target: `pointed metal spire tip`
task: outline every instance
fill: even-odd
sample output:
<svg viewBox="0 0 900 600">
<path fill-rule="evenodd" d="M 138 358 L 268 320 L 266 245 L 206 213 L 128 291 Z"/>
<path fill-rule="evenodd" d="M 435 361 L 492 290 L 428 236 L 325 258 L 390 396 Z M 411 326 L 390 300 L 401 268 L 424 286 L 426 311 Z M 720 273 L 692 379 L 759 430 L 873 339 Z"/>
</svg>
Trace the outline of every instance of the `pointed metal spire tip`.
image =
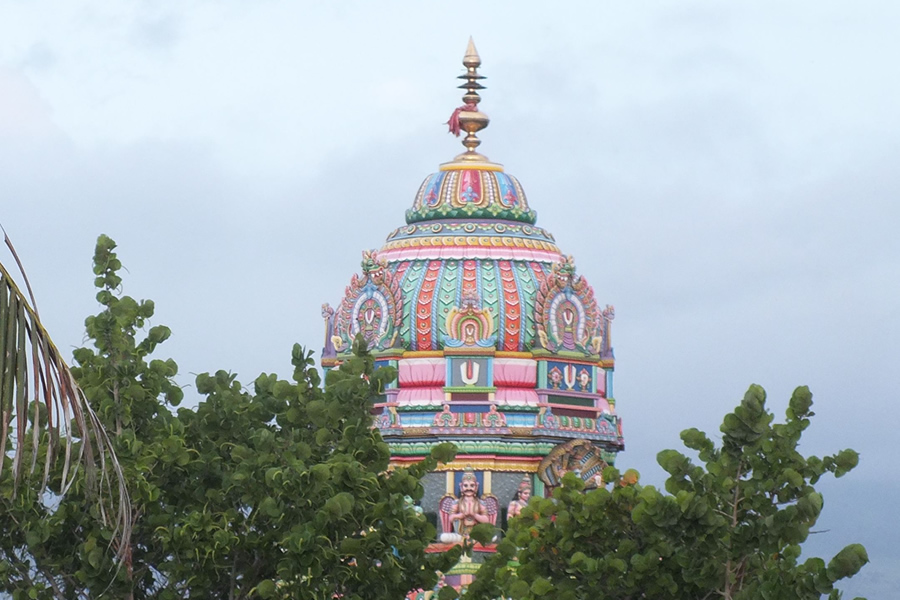
<svg viewBox="0 0 900 600">
<path fill-rule="evenodd" d="M 476 48 L 472 37 L 470 36 L 463 60 L 464 67 L 477 67 L 481 65 L 481 60 Z"/>
</svg>

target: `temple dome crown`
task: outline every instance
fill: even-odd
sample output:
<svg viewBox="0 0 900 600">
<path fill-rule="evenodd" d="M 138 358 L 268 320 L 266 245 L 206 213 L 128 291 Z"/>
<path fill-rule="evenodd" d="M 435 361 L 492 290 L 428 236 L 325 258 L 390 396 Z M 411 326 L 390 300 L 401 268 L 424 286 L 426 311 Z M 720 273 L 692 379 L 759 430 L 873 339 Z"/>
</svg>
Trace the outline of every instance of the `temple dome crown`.
<svg viewBox="0 0 900 600">
<path fill-rule="evenodd" d="M 476 168 L 488 165 L 474 163 L 453 168 L 443 169 L 426 177 L 416 195 L 413 206 L 406 214 L 407 225 L 435 219 L 499 219 L 532 224 L 536 223 L 536 213 L 529 208 L 525 194 L 518 180 L 500 169 Z"/>
<path fill-rule="evenodd" d="M 375 353 L 398 354 L 405 352 L 519 352 L 591 361 L 612 360 L 608 332 L 613 310 L 600 308 L 586 279 L 576 273 L 573 260 L 561 253 L 552 234 L 535 225 L 537 214 L 529 206 L 522 185 L 500 165 L 475 150 L 481 143 L 476 134 L 488 126 L 489 118 L 478 109 L 484 77 L 476 71 L 481 62 L 471 39 L 463 61 L 463 105 L 455 109 L 447 123 L 451 133 L 462 137 L 463 151 L 424 179 L 418 190 L 412 207 L 406 213 L 406 224 L 390 233 L 381 249 L 365 252 L 362 273 L 353 277 L 339 308 L 326 307 L 326 359 L 350 353 L 354 337 L 362 333 Z"/>
</svg>

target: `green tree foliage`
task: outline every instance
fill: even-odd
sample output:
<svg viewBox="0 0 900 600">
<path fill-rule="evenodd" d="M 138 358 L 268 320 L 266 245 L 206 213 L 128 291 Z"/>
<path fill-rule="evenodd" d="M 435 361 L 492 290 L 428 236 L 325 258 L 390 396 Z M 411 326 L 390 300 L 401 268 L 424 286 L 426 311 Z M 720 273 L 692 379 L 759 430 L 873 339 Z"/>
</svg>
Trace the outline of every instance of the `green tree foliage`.
<svg viewBox="0 0 900 600">
<path fill-rule="evenodd" d="M 21 262 L 4 229 L 4 241 L 17 265 L 28 293 L 23 293 L 6 267 L 0 262 L 0 491 L 7 494 L 9 502 L 20 504 L 35 496 L 25 491 L 26 498 L 15 500 L 23 477 L 30 480 L 25 484 L 33 487 L 32 477 L 42 468 L 40 487 L 45 490 L 53 468 L 57 470 L 58 490 L 65 490 L 75 482 L 78 470 L 83 470 L 82 480 L 97 507 L 96 514 L 107 523 L 114 523 L 119 541 L 128 535 L 131 517 L 122 473 L 106 432 L 40 320 L 30 285 Z"/>
<path fill-rule="evenodd" d="M 149 359 L 156 347 L 170 336 L 169 328 L 158 325 L 142 332 L 154 312 L 154 303 L 120 295 L 119 262 L 112 239 L 101 235 L 94 254 L 95 283 L 101 312 L 85 319 L 86 330 L 94 348 L 80 348 L 73 353 L 78 366 L 72 370 L 92 409 L 109 434 L 129 491 L 126 497 L 130 519 L 125 534 L 105 525 L 81 475 L 64 497 L 62 473 L 53 471 L 47 496 L 30 487 L 20 499 L 8 500 L 4 517 L 0 517 L 4 534 L 0 546 L 8 576 L 0 578 L 0 589 L 22 598 L 121 598 L 150 597 L 142 591 L 152 589 L 158 577 L 154 565 L 165 559 L 164 548 L 153 541 L 154 529 L 153 518 L 166 509 L 164 492 L 180 485 L 172 468 L 183 455 L 171 451 L 182 444 L 181 426 L 167 407 L 180 403 L 183 391 L 172 381 L 178 366 L 171 360 Z"/>
<path fill-rule="evenodd" d="M 294 375 L 291 383 L 266 374 L 256 379 L 253 393 L 244 390 L 232 375 L 222 371 L 197 377 L 197 389 L 207 396 L 196 411 L 179 410 L 192 460 L 183 469 L 187 489 L 175 520 L 158 533 L 172 559 L 166 570 L 171 580 L 184 583 L 173 598 L 331 598 L 362 599 L 400 598 L 413 588 L 429 588 L 437 582 L 436 570 L 447 570 L 458 558 L 458 552 L 441 555 L 425 554 L 427 543 L 435 537 L 435 529 L 406 502 L 406 496 L 419 500 L 424 492 L 419 478 L 437 466 L 437 459 L 452 460 L 453 448 L 439 447 L 433 457 L 407 469 L 388 471 L 389 449 L 372 425 L 370 404 L 396 375 L 392 368 L 373 371 L 374 359 L 361 347 L 356 356 L 328 374 L 323 392 L 312 356 L 295 345 L 293 353 Z"/>
<path fill-rule="evenodd" d="M 773 424 L 773 415 L 765 408 L 765 391 L 755 384 L 721 426 L 722 442 L 718 448 L 704 433 L 691 428 L 680 435 L 688 448 L 698 454 L 700 465 L 676 450 L 660 451 L 657 461 L 669 475 L 665 492 L 637 484 L 637 473 L 606 469 L 607 487 L 584 493 L 582 481 L 570 473 L 550 499 L 534 499 L 518 518 L 511 520 L 507 537 L 499 544 L 497 554 L 485 563 L 465 598 L 493 598 L 573 600 L 585 598 L 601 599 L 667 598 L 693 600 L 706 598 L 787 600 L 841 597 L 834 585 L 840 579 L 854 575 L 868 560 L 864 547 L 851 543 L 827 563 L 818 557 L 800 561 L 801 547 L 821 513 L 824 498 L 812 486 L 826 473 L 842 476 L 857 465 L 858 453 L 848 449 L 824 458 L 804 457 L 798 450 L 801 434 L 810 425 L 812 396 L 806 386 L 794 390 L 783 424 Z"/>
<path fill-rule="evenodd" d="M 447 570 L 459 554 L 428 555 L 423 551 L 436 532 L 404 499 L 422 497 L 421 476 L 442 460 L 452 460 L 453 449 L 442 445 L 428 460 L 411 468 L 388 471 L 389 452 L 379 433 L 371 427 L 370 405 L 396 373 L 389 369 L 374 370 L 374 360 L 363 348 L 340 368 L 329 373 L 324 391 L 310 355 L 297 346 L 293 349 L 294 380 L 285 382 L 272 375 L 260 375 L 250 392 L 226 371 L 198 376 L 195 385 L 204 398 L 196 410 L 169 410 L 182 400 L 182 391 L 175 383 L 176 363 L 150 357 L 171 332 L 162 325 L 148 327 L 154 304 L 121 295 L 120 265 L 113 240 L 101 235 L 94 259 L 100 314 L 87 318 L 86 328 L 94 347 L 75 351 L 78 368 L 72 369 L 100 420 L 110 433 L 130 490 L 131 530 L 123 540 L 97 516 L 102 505 L 92 502 L 82 470 L 65 496 L 60 495 L 62 480 L 58 469 L 51 471 L 47 495 L 35 486 L 22 486 L 14 496 L 10 479 L 0 480 L 0 590 L 18 598 L 82 599 L 271 598 L 399 598 L 412 588 L 434 586 L 438 570 Z"/>
</svg>

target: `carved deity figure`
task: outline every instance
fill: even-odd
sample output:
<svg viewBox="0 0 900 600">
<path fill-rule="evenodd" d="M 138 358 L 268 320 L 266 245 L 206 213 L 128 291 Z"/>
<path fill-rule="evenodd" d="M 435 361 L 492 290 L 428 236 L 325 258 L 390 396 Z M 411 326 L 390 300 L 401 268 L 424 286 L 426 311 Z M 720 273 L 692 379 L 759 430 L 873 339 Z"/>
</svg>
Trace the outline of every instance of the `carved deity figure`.
<svg viewBox="0 0 900 600">
<path fill-rule="evenodd" d="M 577 313 L 571 302 L 565 301 L 558 313 L 558 328 L 562 333 L 561 340 L 561 346 L 568 350 L 574 350 L 576 347 L 576 333 L 578 325 Z"/>
<path fill-rule="evenodd" d="M 472 320 L 468 320 L 462 325 L 463 333 L 463 344 L 467 346 L 474 346 L 477 342 L 476 333 L 477 335 L 477 324 Z"/>
<path fill-rule="evenodd" d="M 452 506 L 450 512 L 450 520 L 455 526 L 456 533 L 466 538 L 475 525 L 491 521 L 486 508 L 478 498 L 479 485 L 474 473 L 467 471 L 462 477 L 459 488 L 459 498 Z"/>
<path fill-rule="evenodd" d="M 517 490 L 508 506 L 507 513 L 507 518 L 519 516 L 522 510 L 528 503 L 531 497 L 532 489 L 530 477 L 526 475 L 519 485 Z"/>
<path fill-rule="evenodd" d="M 496 526 L 496 519 L 499 512 L 499 504 L 496 497 L 489 493 L 479 496 L 479 483 L 474 472 L 471 468 L 467 468 L 463 473 L 458 490 L 459 496 L 448 493 L 441 498 L 439 505 L 442 530 L 441 541 L 447 543 L 457 543 L 468 537 L 473 527 L 478 524 L 486 522 Z"/>
</svg>

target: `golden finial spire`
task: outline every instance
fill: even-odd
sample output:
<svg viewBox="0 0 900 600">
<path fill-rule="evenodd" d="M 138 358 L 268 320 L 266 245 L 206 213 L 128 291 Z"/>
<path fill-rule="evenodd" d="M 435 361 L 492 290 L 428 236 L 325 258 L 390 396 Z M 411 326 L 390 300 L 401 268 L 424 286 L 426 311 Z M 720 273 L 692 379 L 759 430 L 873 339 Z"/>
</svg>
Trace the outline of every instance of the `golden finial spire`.
<svg viewBox="0 0 900 600">
<path fill-rule="evenodd" d="M 478 91 L 486 88 L 479 82 L 485 78 L 476 71 L 482 63 L 471 36 L 462 62 L 468 71 L 457 78 L 466 82 L 458 88 L 466 90 L 463 98 L 464 105 L 455 110 L 448 124 L 452 133 L 459 135 L 461 130 L 467 134 L 462 143 L 467 151 L 455 157 L 454 161 L 477 162 L 488 162 L 487 158 L 474 150 L 482 143 L 476 136 L 477 132 L 487 127 L 489 123 L 489 117 L 478 110 L 478 105 L 481 100 Z"/>
</svg>

